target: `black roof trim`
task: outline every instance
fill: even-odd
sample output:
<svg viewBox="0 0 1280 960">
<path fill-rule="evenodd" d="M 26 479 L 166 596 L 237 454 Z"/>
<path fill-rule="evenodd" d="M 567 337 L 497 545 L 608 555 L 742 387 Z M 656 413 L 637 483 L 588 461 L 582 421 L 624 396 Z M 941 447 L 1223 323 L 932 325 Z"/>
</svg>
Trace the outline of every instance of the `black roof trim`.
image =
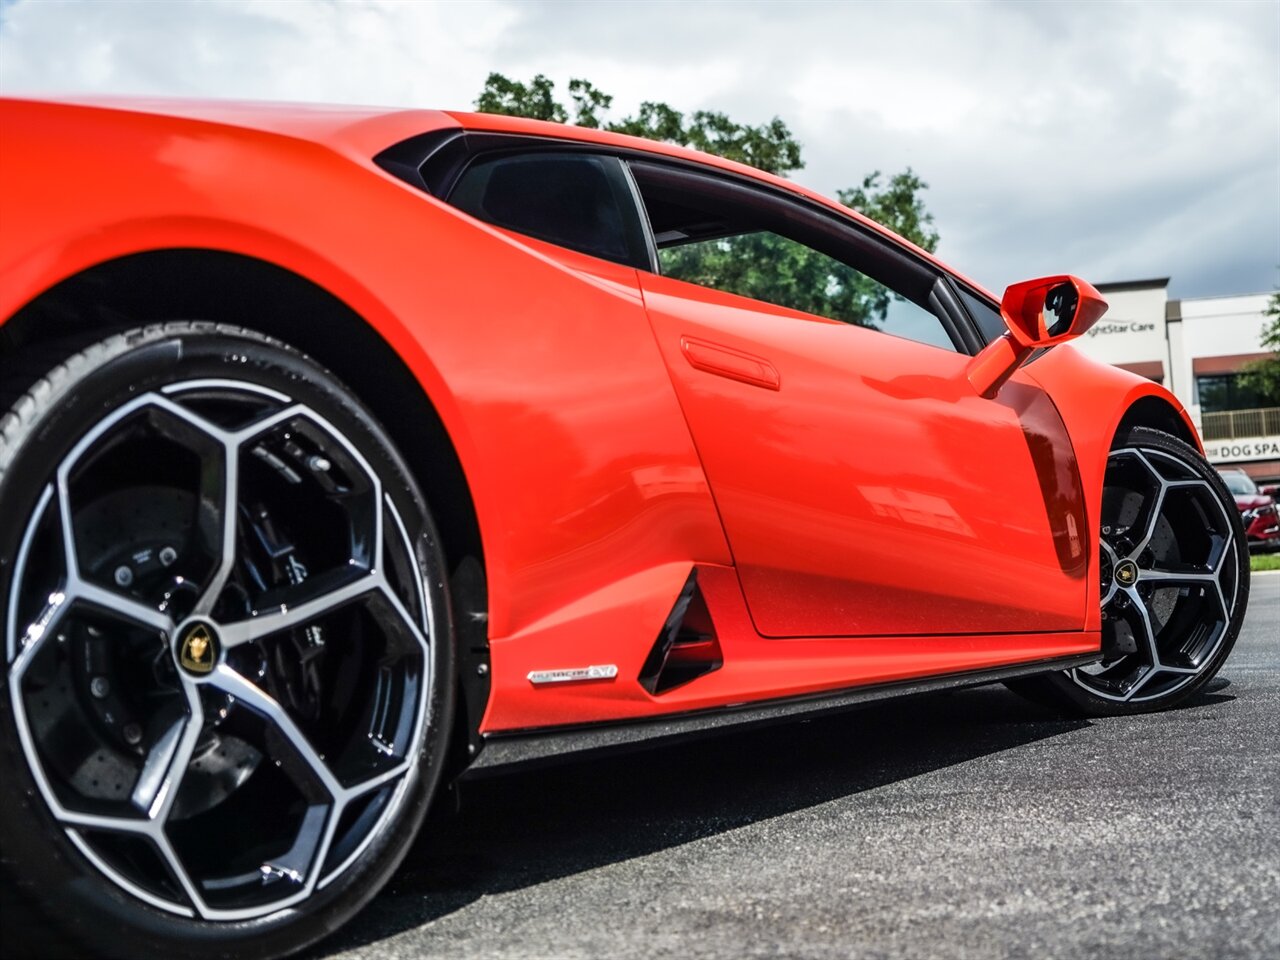
<svg viewBox="0 0 1280 960">
<path fill-rule="evenodd" d="M 1095 288 L 1102 292 L 1118 292 L 1145 289 L 1155 289 L 1167 287 L 1170 281 L 1169 277 L 1136 280 L 1094 284 Z"/>
</svg>

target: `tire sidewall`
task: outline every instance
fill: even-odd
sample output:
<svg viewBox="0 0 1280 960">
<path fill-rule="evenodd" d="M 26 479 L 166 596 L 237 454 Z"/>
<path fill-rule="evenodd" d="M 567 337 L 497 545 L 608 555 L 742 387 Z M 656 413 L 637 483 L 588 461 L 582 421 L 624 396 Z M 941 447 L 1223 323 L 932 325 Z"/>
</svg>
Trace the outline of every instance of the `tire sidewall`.
<svg viewBox="0 0 1280 960">
<path fill-rule="evenodd" d="M 453 631 L 441 544 L 416 482 L 378 422 L 331 374 L 293 349 L 248 330 L 204 323 L 173 323 L 117 334 L 68 360 L 64 376 L 45 378 L 46 389 L 32 391 L 37 402 L 22 430 L 0 448 L 0 623 L 6 630 L 14 557 L 35 505 L 57 465 L 87 430 L 131 398 L 169 383 L 206 378 L 242 381 L 278 390 L 322 414 L 369 462 L 398 510 L 416 552 L 428 601 L 433 683 L 428 693 L 426 729 L 417 764 L 410 770 L 399 807 L 353 865 L 302 904 L 254 920 L 214 923 L 185 918 L 145 904 L 109 881 L 75 849 L 46 806 L 31 775 L 16 733 L 8 677 L 0 690 L 0 864 L 25 901 L 33 901 L 50 922 L 95 949 L 120 955 L 275 956 L 293 952 L 337 929 L 379 890 L 407 852 L 441 777 L 454 709 Z"/>
</svg>

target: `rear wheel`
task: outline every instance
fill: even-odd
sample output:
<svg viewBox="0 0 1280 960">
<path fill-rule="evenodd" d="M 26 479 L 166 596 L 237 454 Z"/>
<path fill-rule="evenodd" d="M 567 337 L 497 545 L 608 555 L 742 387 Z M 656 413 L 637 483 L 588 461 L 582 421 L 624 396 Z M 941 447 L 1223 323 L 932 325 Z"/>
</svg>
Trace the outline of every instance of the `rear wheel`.
<svg viewBox="0 0 1280 960">
<path fill-rule="evenodd" d="M 375 893 L 401 858 L 420 823 L 439 773 L 451 716 L 452 652 L 442 558 L 420 494 L 386 435 L 350 393 L 304 355 L 249 331 L 203 324 L 167 324 L 116 335 L 51 366 L 0 422 L 0 573 L 7 680 L 0 698 L 0 803 L 4 869 L 52 923 L 89 947 L 118 955 L 271 956 L 293 951 L 333 930 Z"/>
<path fill-rule="evenodd" d="M 1193 695 L 1212 679 L 1229 655 L 1244 616 L 1249 590 L 1248 548 L 1234 500 L 1217 474 L 1197 451 L 1171 435 L 1139 426 L 1119 437 L 1109 456 L 1104 485 L 1100 531 L 1103 659 L 1095 665 L 1011 684 L 1014 689 L 1035 698 L 1100 716 L 1166 709 Z"/>
</svg>

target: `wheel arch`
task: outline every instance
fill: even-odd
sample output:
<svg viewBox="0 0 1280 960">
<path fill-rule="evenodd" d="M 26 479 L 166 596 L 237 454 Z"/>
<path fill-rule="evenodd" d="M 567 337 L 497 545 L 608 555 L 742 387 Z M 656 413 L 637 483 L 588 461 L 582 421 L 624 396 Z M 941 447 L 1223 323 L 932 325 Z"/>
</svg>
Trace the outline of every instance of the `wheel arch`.
<svg viewBox="0 0 1280 960">
<path fill-rule="evenodd" d="M 1172 435 L 1203 452 L 1200 440 L 1185 413 L 1162 397 L 1155 395 L 1145 395 L 1137 398 L 1128 406 L 1117 425 L 1112 437 L 1112 442 L 1125 431 L 1133 427 L 1141 426 L 1159 430 Z"/>
<path fill-rule="evenodd" d="M 432 511 L 450 572 L 449 590 L 457 629 L 459 674 L 463 678 L 456 731 L 474 739 L 488 699 L 487 601 L 484 550 L 475 502 L 456 447 L 436 407 L 404 360 L 373 326 L 344 301 L 309 278 L 257 257 L 215 249 L 175 248 L 134 253 L 100 262 L 60 281 L 28 302 L 0 326 L 0 364 L 24 348 L 61 340 L 79 340 L 138 323 L 175 319 L 198 319 L 250 327 L 307 353 L 338 376 L 367 405 L 395 442 L 431 505 L 449 504 L 449 509 Z"/>
</svg>

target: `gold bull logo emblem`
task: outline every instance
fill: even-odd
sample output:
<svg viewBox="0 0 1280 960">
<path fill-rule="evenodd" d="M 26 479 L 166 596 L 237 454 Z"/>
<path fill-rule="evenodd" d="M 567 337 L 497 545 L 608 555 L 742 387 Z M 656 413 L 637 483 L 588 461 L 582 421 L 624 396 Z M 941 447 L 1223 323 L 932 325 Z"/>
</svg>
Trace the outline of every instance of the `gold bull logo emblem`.
<svg viewBox="0 0 1280 960">
<path fill-rule="evenodd" d="M 180 648 L 180 663 L 187 670 L 197 673 L 209 673 L 213 670 L 217 649 L 216 640 L 208 627 L 203 624 L 195 624 L 187 631 Z"/>
</svg>

